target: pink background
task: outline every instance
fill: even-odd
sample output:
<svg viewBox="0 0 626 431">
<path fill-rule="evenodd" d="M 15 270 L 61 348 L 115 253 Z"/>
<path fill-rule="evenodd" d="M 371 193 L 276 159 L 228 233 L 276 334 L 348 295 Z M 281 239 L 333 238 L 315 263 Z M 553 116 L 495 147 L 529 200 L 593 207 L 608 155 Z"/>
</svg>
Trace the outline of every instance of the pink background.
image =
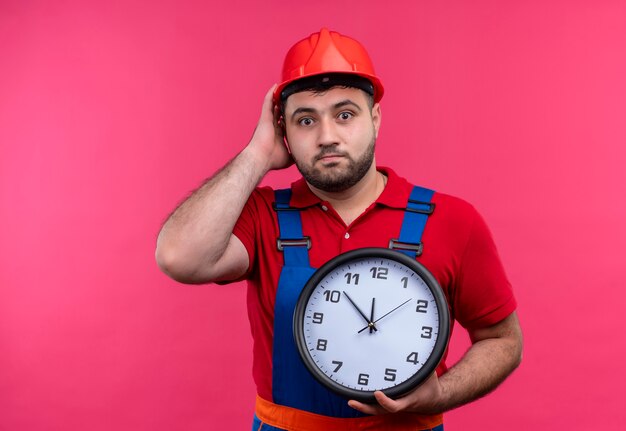
<svg viewBox="0 0 626 431">
<path fill-rule="evenodd" d="M 245 308 L 245 286 L 182 286 L 161 275 L 153 259 L 155 239 L 161 223 L 179 200 L 238 152 L 251 136 L 265 91 L 278 79 L 284 53 L 292 43 L 325 25 L 358 38 L 368 47 L 386 88 L 377 158 L 411 180 L 470 200 L 489 222 L 517 295 L 526 344 L 523 366 L 493 395 L 447 415 L 447 430 L 624 429 L 626 419 L 623 399 L 626 295 L 624 286 L 626 98 L 626 1 L 401 1 L 317 2 L 263 1 L 198 2 L 181 1 L 1 1 L 0 9 L 0 430 L 170 430 L 249 429 L 254 393 L 251 376 L 251 342 Z M 285 186 L 298 172 L 292 170 L 269 175 L 267 183 Z M 468 345 L 465 336 L 455 336 L 451 354 L 457 358 Z"/>
</svg>

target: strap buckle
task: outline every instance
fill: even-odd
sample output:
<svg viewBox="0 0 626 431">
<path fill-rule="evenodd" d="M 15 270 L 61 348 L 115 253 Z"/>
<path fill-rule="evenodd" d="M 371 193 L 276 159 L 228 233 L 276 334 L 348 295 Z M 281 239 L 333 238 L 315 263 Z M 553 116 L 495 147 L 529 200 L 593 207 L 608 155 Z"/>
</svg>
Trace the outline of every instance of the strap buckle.
<svg viewBox="0 0 626 431">
<path fill-rule="evenodd" d="M 397 239 L 391 239 L 389 242 L 389 248 L 393 250 L 397 250 L 414 251 L 416 252 L 416 256 L 420 256 L 423 251 L 423 242 L 415 243 L 410 243 L 402 242 Z"/>
<path fill-rule="evenodd" d="M 435 204 L 431 202 L 420 201 L 409 199 L 407 203 L 417 205 L 427 208 L 413 208 L 407 205 L 406 211 L 422 214 L 429 215 L 433 214 L 435 208 Z"/>
<path fill-rule="evenodd" d="M 290 247 L 305 246 L 308 251 L 311 247 L 311 240 L 309 236 L 304 237 L 299 239 L 295 239 L 277 238 L 277 248 L 279 251 L 283 251 L 285 247 Z"/>
</svg>

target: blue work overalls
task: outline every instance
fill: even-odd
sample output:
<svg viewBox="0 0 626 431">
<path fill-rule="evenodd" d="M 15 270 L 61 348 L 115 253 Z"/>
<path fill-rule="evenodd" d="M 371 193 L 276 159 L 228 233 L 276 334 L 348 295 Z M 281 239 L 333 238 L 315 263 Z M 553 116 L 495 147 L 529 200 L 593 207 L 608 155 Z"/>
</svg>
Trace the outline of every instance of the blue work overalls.
<svg viewBox="0 0 626 431">
<path fill-rule="evenodd" d="M 274 208 L 277 213 L 280 235 L 277 246 L 283 251 L 284 263 L 279 279 L 275 301 L 274 320 L 272 393 L 273 403 L 313 413 L 338 418 L 357 418 L 367 416 L 349 407 L 346 400 L 327 389 L 311 376 L 304 366 L 296 348 L 293 335 L 293 314 L 298 297 L 305 284 L 316 270 L 309 263 L 308 249 L 311 245 L 310 240 L 303 235 L 300 210 L 289 206 L 291 195 L 291 189 L 276 190 Z M 430 203 L 434 191 L 415 186 L 409 198 L 399 237 L 390 241 L 389 246 L 414 258 L 422 253 L 421 237 L 428 217 L 433 212 L 434 204 Z M 255 415 L 253 430 L 278 430 L 280 429 L 262 424 Z M 436 430 L 443 430 L 442 426 Z"/>
</svg>

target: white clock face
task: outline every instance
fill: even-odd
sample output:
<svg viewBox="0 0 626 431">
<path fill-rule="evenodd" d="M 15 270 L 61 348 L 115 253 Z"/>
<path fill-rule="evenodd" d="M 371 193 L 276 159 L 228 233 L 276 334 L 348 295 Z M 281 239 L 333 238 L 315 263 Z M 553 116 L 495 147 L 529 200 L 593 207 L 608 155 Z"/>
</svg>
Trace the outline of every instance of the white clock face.
<svg viewBox="0 0 626 431">
<path fill-rule="evenodd" d="M 440 317 L 443 297 L 431 275 L 422 267 L 403 255 L 397 260 L 399 253 L 384 249 L 364 249 L 379 250 L 376 255 L 346 259 L 335 265 L 322 267 L 324 273 L 312 278 L 306 294 L 311 293 L 301 307 L 301 320 L 296 322 L 301 328 L 300 351 L 306 345 L 308 368 L 313 367 L 318 379 L 329 380 L 346 395 L 394 388 L 404 384 L 418 384 L 432 373 L 444 351 L 448 335 L 447 306 Z M 441 335 L 442 317 L 446 318 Z M 410 266 L 405 265 L 407 259 L 411 262 Z M 415 377 L 422 371 L 418 381 Z"/>
</svg>

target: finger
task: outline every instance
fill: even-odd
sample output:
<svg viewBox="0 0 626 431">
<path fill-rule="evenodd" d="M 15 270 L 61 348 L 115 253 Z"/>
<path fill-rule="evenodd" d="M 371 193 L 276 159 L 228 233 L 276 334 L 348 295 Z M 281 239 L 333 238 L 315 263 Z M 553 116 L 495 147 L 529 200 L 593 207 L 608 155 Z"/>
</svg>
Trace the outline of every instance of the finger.
<svg viewBox="0 0 626 431">
<path fill-rule="evenodd" d="M 404 407 L 404 403 L 398 400 L 394 400 L 385 395 L 382 391 L 376 391 L 374 394 L 375 397 L 380 406 L 388 412 L 396 412 L 401 411 Z"/>
<path fill-rule="evenodd" d="M 273 108 L 273 115 L 274 125 L 278 134 L 282 136 L 283 132 L 282 117 L 280 113 L 280 110 L 278 106 L 274 105 Z"/>
<path fill-rule="evenodd" d="M 261 116 L 262 117 L 271 115 L 273 117 L 274 113 L 273 94 L 278 84 L 273 84 L 266 94 L 264 98 L 263 104 L 263 108 Z M 270 118 L 266 117 L 267 121 Z"/>
<path fill-rule="evenodd" d="M 274 92 L 278 85 L 279 84 L 274 83 L 268 91 L 265 97 L 266 101 L 268 99 L 273 100 L 273 96 Z"/>
<path fill-rule="evenodd" d="M 367 404 L 359 402 L 351 399 L 348 403 L 350 407 L 362 413 L 372 415 L 384 414 L 389 413 L 385 409 L 378 405 L 374 404 Z"/>
</svg>

